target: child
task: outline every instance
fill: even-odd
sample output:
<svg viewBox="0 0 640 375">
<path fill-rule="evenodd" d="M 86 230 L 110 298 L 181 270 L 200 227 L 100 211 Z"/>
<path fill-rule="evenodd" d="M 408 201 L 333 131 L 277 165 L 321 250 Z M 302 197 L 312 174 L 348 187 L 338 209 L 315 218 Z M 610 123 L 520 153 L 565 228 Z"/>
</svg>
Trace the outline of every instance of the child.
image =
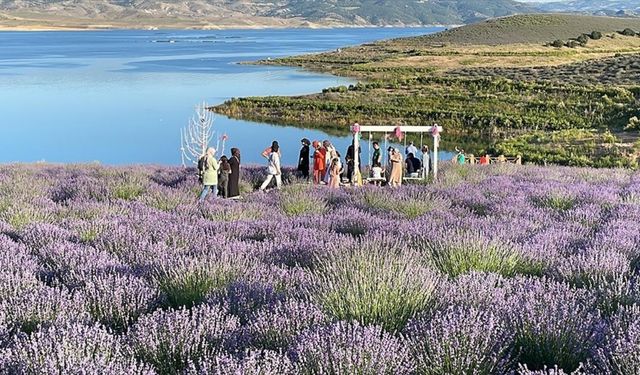
<svg viewBox="0 0 640 375">
<path fill-rule="evenodd" d="M 379 186 L 381 185 L 383 179 L 382 174 L 383 170 L 381 166 L 377 165 L 372 168 L 372 177 L 374 185 Z"/>
<path fill-rule="evenodd" d="M 229 176 L 231 173 L 231 167 L 228 159 L 225 155 L 220 158 L 220 169 L 219 174 L 218 185 L 219 195 L 225 198 L 228 198 L 228 190 Z"/>
<path fill-rule="evenodd" d="M 382 179 L 382 174 L 383 170 L 381 166 L 374 166 L 372 169 L 372 178 L 375 179 Z"/>
<path fill-rule="evenodd" d="M 330 188 L 339 188 L 340 184 L 340 177 L 342 173 L 342 166 L 339 158 L 334 158 L 331 163 L 329 173 L 330 176 L 329 185 Z"/>
</svg>

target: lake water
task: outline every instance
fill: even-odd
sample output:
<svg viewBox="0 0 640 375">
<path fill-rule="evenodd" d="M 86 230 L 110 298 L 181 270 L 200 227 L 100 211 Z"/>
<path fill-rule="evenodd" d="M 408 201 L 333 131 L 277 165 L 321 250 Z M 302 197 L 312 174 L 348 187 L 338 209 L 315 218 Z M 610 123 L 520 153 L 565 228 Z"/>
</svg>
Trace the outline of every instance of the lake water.
<svg viewBox="0 0 640 375">
<path fill-rule="evenodd" d="M 301 71 L 297 69 L 242 65 L 237 62 L 321 51 L 383 39 L 437 32 L 439 28 L 374 28 L 370 29 L 320 29 L 197 31 L 177 30 L 151 31 L 127 30 L 68 32 L 0 32 L 0 161 L 99 162 L 107 164 L 125 164 L 148 163 L 173 165 L 180 164 L 180 128 L 187 124 L 197 103 L 218 104 L 231 97 L 262 95 L 291 95 L 317 92 L 326 87 L 354 83 L 349 79 Z M 344 152 L 350 140 L 346 137 L 329 136 L 319 131 L 233 120 L 216 115 L 216 138 L 228 134 L 227 150 L 232 146 L 242 149 L 244 163 L 262 162 L 258 154 L 275 138 L 281 143 L 285 164 L 295 164 L 301 138 L 330 139 Z"/>
</svg>

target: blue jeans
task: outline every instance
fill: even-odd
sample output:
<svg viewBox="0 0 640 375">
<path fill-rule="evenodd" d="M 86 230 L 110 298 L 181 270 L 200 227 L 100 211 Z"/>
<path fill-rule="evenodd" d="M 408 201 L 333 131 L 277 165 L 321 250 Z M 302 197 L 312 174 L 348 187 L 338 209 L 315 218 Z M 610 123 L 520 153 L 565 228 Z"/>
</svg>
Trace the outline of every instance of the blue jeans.
<svg viewBox="0 0 640 375">
<path fill-rule="evenodd" d="M 214 197 L 217 197 L 218 193 L 218 186 L 216 185 L 206 185 L 204 186 L 199 198 L 199 201 L 204 201 L 210 190 L 212 191 Z"/>
</svg>

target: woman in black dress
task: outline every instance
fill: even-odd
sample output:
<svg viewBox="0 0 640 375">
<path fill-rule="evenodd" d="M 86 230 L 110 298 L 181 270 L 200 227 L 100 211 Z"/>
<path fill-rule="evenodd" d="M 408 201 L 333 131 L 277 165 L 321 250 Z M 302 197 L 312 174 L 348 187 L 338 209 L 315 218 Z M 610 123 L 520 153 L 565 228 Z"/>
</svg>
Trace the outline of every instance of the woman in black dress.
<svg viewBox="0 0 640 375">
<path fill-rule="evenodd" d="M 310 141 L 304 137 L 301 141 L 302 147 L 300 151 L 297 170 L 301 173 L 301 177 L 306 180 L 310 179 L 309 178 L 309 152 Z"/>
<path fill-rule="evenodd" d="M 238 197 L 240 194 L 239 188 L 240 172 L 240 150 L 237 148 L 231 148 L 232 157 L 228 160 L 231 168 L 231 172 L 229 176 L 228 185 L 228 197 L 231 198 Z"/>
</svg>

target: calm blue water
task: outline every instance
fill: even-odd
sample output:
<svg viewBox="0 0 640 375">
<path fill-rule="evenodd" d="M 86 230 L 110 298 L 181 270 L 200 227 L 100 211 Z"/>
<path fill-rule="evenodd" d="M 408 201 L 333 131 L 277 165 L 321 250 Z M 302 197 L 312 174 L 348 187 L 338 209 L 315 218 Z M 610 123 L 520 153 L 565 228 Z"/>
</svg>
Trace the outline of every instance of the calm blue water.
<svg viewBox="0 0 640 375">
<path fill-rule="evenodd" d="M 290 95 L 316 92 L 326 87 L 353 83 L 348 79 L 300 71 L 295 69 L 240 65 L 236 62 L 328 50 L 375 40 L 436 32 L 439 28 L 380 28 L 374 29 L 185 31 L 181 30 L 161 31 L 15 32 L 0 32 L 0 162 L 26 161 L 73 162 L 99 161 L 106 164 L 152 163 L 173 165 L 180 163 L 180 129 L 193 114 L 196 103 L 218 104 L 231 97 L 262 95 Z M 226 133 L 229 137 L 228 145 L 241 148 L 245 162 L 262 162 L 258 154 L 275 138 L 281 143 L 285 164 L 295 164 L 300 138 L 330 139 L 344 151 L 351 140 L 329 136 L 317 131 L 232 120 L 218 115 L 215 121 L 216 137 Z"/>
</svg>

